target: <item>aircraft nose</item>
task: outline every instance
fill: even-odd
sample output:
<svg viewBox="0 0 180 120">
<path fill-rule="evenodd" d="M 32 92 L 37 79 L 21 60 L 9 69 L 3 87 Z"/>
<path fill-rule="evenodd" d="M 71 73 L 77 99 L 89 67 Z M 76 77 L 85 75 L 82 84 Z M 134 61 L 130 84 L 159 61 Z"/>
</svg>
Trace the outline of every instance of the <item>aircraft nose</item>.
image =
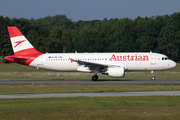
<svg viewBox="0 0 180 120">
<path fill-rule="evenodd" d="M 172 68 L 176 67 L 176 62 L 172 61 L 170 65 Z"/>
</svg>

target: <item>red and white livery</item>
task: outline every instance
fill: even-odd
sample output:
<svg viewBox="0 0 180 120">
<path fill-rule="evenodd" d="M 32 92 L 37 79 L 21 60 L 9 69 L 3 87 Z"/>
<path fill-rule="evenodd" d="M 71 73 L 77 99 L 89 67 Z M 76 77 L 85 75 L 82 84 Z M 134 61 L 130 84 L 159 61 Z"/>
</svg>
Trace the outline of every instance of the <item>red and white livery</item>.
<svg viewBox="0 0 180 120">
<path fill-rule="evenodd" d="M 89 72 L 93 72 L 95 76 L 91 76 L 93 81 L 99 80 L 97 74 L 99 73 L 111 76 L 112 77 L 124 77 L 126 71 L 151 71 L 152 77 L 151 79 L 155 80 L 154 73 L 154 71 L 165 70 L 174 68 L 176 65 L 176 63 L 168 58 L 168 57 L 162 54 L 149 52 L 143 52 L 133 53 L 129 52 L 117 53 L 42 53 L 36 50 L 32 45 L 26 38 L 18 29 L 18 28 L 14 26 L 10 26 L 8 27 L 9 35 L 11 40 L 12 46 L 14 53 L 14 55 L 7 56 L 6 55 L 5 60 L 17 63 L 38 68 L 59 71 L 68 71 Z"/>
</svg>

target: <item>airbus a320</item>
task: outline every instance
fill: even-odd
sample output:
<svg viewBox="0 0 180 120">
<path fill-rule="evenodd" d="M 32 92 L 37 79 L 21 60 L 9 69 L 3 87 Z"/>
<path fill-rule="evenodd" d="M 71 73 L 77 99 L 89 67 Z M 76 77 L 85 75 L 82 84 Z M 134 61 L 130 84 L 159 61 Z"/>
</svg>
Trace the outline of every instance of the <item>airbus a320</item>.
<svg viewBox="0 0 180 120">
<path fill-rule="evenodd" d="M 75 71 L 80 72 L 90 72 L 95 74 L 91 77 L 93 81 L 99 80 L 97 74 L 99 73 L 113 77 L 124 77 L 126 71 L 151 71 L 152 76 L 151 80 L 155 80 L 154 73 L 154 71 L 165 70 L 171 69 L 175 67 L 176 63 L 168 58 L 167 56 L 162 54 L 149 52 L 128 52 L 106 53 L 42 53 L 36 50 L 33 46 L 26 38 L 18 29 L 17 27 L 13 26 L 9 26 L 8 29 L 9 34 L 12 46 L 14 53 L 14 55 L 10 55 L 5 57 L 5 60 L 13 62 L 20 64 L 34 67 L 44 69 L 56 71 L 73 72 Z"/>
</svg>

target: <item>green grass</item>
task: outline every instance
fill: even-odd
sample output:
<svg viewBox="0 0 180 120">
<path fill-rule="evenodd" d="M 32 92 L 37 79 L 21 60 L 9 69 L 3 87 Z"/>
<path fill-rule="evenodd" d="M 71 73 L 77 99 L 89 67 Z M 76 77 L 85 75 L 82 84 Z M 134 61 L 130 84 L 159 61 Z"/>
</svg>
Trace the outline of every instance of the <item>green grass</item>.
<svg viewBox="0 0 180 120">
<path fill-rule="evenodd" d="M 180 96 L 143 96 L 135 97 L 129 96 L 131 97 L 76 97 L 54 98 L 38 98 L 16 99 L 0 99 L 0 119 L 13 120 L 17 120 L 21 119 L 25 120 L 54 119 L 52 120 L 60 119 L 73 120 L 71 119 L 84 120 L 115 120 L 119 119 L 132 120 L 130 119 L 137 120 L 141 119 L 144 120 L 153 120 L 151 119 L 165 120 L 174 119 L 172 120 L 180 119 Z M 18 86 L 10 85 L 0 85 L 0 94 L 14 94 L 37 93 L 51 93 L 84 92 L 100 92 L 123 91 L 143 91 L 176 90 L 180 90 L 180 85 L 44 85 L 40 86 L 34 85 L 22 85 Z M 77 73 L 57 72 L 42 70 L 20 65 L 14 64 L 0 64 L 0 79 L 91 79 L 92 74 L 88 73 Z M 161 71 L 154 73 L 157 79 L 180 79 L 180 64 L 178 64 L 176 68 L 166 71 Z M 150 79 L 151 75 L 150 72 L 127 72 L 125 77 L 120 79 Z M 115 79 L 101 74 L 99 74 L 99 79 Z M 60 76 L 56 76 L 57 73 Z"/>
<path fill-rule="evenodd" d="M 39 69 L 34 68 L 17 64 L 11 63 L 13 64 L 0 64 L 0 79 L 91 79 L 91 78 L 93 75 L 93 73 L 87 73 L 69 72 L 58 72 L 45 70 Z M 173 69 L 165 71 L 159 71 L 155 72 L 155 75 L 156 79 L 180 79 L 180 64 L 178 63 L 177 62 L 177 66 Z M 113 78 L 106 75 L 98 74 L 100 80 L 101 79 L 150 79 L 151 77 L 151 73 L 149 72 L 126 72 L 126 73 L 125 77 L 121 78 Z M 56 75 L 59 74 L 59 76 Z"/>
<path fill-rule="evenodd" d="M 0 94 L 23 94 L 40 93 L 80 93 L 97 92 L 116 92 L 133 91 L 166 91 L 171 90 L 169 91 L 176 90 L 180 90 L 180 85 L 39 85 L 41 86 L 37 85 L 1 85 L 0 88 Z"/>
<path fill-rule="evenodd" d="M 119 119 L 134 120 L 140 120 L 138 119 L 149 120 L 155 119 L 162 120 L 170 120 L 168 119 L 176 120 L 180 118 L 180 96 L 143 96 L 139 97 L 77 97 L 55 98 L 40 98 L 18 99 L 0 99 L 0 119 L 16 119 L 31 120 L 47 119 L 47 120 L 51 119 L 55 120 L 56 119 L 66 119 L 70 120 L 74 119 L 81 120 L 95 120 L 93 119 L 102 120 L 115 120 Z"/>
<path fill-rule="evenodd" d="M 64 93 L 85 92 L 105 92 L 110 91 L 108 92 L 119 91 L 150 91 L 169 90 L 180 90 L 180 86 L 178 85 L 83 85 L 85 86 L 79 85 L 53 85 L 39 86 L 35 85 L 23 86 L 24 85 L 16 86 L 10 85 L 6 85 L 4 86 L 0 86 L 0 94 L 18 94 L 39 93 Z M 36 69 L 31 67 L 15 64 L 0 64 L 0 79 L 91 79 L 92 74 L 88 73 L 84 73 L 72 72 L 57 72 L 44 70 L 40 69 Z M 179 79 L 180 77 L 180 71 L 179 73 L 180 68 L 180 64 L 178 64 L 177 67 L 171 70 L 165 71 L 156 72 L 156 75 L 155 73 L 157 79 Z M 150 72 L 127 72 L 125 77 L 120 79 L 149 79 L 152 77 L 151 76 Z M 108 77 L 109 76 L 99 74 L 99 78 L 102 79 L 116 79 L 117 78 Z M 60 74 L 57 77 L 56 74 Z"/>
</svg>

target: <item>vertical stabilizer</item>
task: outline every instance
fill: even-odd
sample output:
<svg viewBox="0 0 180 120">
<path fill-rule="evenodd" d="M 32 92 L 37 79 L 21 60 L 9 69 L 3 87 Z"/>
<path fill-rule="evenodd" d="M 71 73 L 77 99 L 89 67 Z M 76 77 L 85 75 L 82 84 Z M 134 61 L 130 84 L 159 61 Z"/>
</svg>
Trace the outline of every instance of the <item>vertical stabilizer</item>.
<svg viewBox="0 0 180 120">
<path fill-rule="evenodd" d="M 8 29 L 9 34 L 11 41 L 12 47 L 15 55 L 19 55 L 34 54 L 40 54 L 40 52 L 38 52 L 26 38 L 18 29 L 17 27 L 13 26 L 9 26 L 7 27 Z"/>
</svg>

